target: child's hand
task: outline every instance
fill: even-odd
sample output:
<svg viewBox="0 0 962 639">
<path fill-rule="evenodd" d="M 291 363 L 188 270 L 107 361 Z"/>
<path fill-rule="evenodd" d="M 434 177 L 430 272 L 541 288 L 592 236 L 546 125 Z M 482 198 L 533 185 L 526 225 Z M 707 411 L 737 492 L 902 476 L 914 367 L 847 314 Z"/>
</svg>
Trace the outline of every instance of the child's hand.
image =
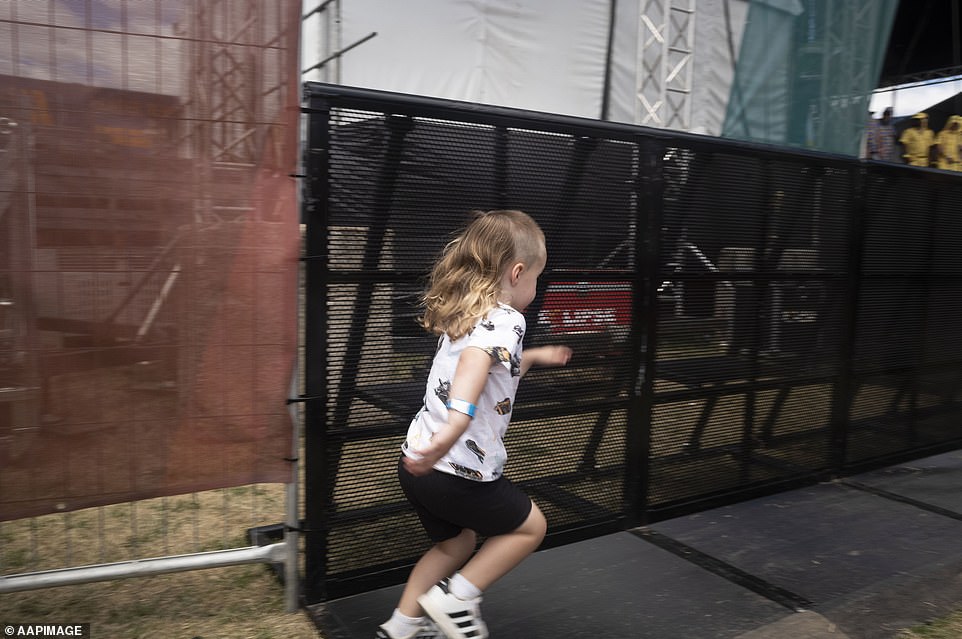
<svg viewBox="0 0 962 639">
<path fill-rule="evenodd" d="M 403 459 L 403 463 L 406 470 L 413 475 L 418 476 L 423 476 L 429 474 L 433 469 L 434 464 L 441 458 L 432 454 L 429 449 L 424 451 L 412 451 L 411 454 L 417 457 L 412 457 L 405 455 Z"/>
</svg>

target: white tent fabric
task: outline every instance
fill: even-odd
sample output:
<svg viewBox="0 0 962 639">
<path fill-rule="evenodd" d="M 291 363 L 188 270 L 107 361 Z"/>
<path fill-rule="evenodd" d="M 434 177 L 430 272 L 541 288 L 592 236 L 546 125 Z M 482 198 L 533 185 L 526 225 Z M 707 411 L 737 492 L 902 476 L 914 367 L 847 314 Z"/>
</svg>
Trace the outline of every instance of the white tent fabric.
<svg viewBox="0 0 962 639">
<path fill-rule="evenodd" d="M 379 35 L 347 53 L 341 61 L 341 84 L 587 117 L 598 117 L 600 112 L 608 32 L 609 5 L 607 0 L 407 0 L 403 3 L 381 0 L 342 0 L 342 41 L 345 47 L 374 31 Z"/>
<path fill-rule="evenodd" d="M 347 47 L 374 32 L 378 35 L 349 51 L 340 59 L 339 82 L 346 85 L 593 118 L 601 118 L 613 0 L 341 0 L 340 47 Z M 734 68 L 733 53 L 737 53 L 749 0 L 696 0 L 693 91 L 690 97 L 692 129 L 717 135 L 721 130 Z M 612 44 L 608 120 L 637 122 L 637 79 L 640 62 L 640 0 L 617 0 Z M 304 68 L 318 62 L 317 34 L 305 24 Z M 315 7 L 316 0 L 305 0 L 305 14 Z M 318 73 L 305 76 L 306 80 L 322 79 Z"/>
</svg>

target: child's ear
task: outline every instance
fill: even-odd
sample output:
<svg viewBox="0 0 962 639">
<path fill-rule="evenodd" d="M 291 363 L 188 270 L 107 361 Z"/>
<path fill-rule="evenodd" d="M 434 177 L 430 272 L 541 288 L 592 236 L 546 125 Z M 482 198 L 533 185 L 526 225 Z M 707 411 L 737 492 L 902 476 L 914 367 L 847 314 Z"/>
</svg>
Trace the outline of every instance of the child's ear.
<svg viewBox="0 0 962 639">
<path fill-rule="evenodd" d="M 524 264 L 520 262 L 515 263 L 511 270 L 511 283 L 515 285 L 518 281 L 525 268 Z"/>
</svg>

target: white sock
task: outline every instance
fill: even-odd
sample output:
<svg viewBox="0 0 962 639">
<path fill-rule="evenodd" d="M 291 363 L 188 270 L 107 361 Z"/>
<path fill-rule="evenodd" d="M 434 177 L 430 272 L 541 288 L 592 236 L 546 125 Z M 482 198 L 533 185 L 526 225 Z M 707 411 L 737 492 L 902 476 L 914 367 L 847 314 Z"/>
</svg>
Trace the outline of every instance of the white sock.
<svg viewBox="0 0 962 639">
<path fill-rule="evenodd" d="M 457 573 L 449 579 L 448 588 L 449 592 L 456 597 L 462 600 L 471 600 L 475 599 L 481 595 L 481 590 L 468 580 L 460 573 Z"/>
<path fill-rule="evenodd" d="M 422 624 L 424 617 L 410 617 L 401 613 L 399 609 L 395 609 L 390 619 L 381 626 L 393 637 L 399 639 L 413 636 Z"/>
</svg>

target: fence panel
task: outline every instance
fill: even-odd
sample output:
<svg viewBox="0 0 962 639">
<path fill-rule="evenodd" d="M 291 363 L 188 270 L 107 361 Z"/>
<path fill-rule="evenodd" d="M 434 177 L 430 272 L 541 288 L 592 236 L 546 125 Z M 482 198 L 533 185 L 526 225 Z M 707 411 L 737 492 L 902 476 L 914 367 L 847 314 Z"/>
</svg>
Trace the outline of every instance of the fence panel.
<svg viewBox="0 0 962 639">
<path fill-rule="evenodd" d="M 853 468 L 881 457 L 912 450 L 920 450 L 959 438 L 960 392 L 959 312 L 962 304 L 962 270 L 956 260 L 962 245 L 962 220 L 957 216 L 962 199 L 962 188 L 956 175 L 926 171 L 908 171 L 872 166 L 867 173 L 864 247 L 856 312 L 858 317 L 853 362 L 854 390 L 847 461 Z"/>
<path fill-rule="evenodd" d="M 281 521 L 296 526 L 296 484 L 271 484 L 291 481 L 296 436 L 285 401 L 296 350 L 297 205 L 292 170 L 296 167 L 300 1 L 145 0 L 104 3 L 7 2 L 0 6 L 0 324 L 0 591 L 7 592 L 128 573 L 169 572 L 184 551 L 200 567 L 273 560 L 280 543 L 263 553 L 244 537 L 245 529 Z M 262 492 L 280 497 L 257 517 L 238 505 L 249 496 L 260 511 Z M 296 563 L 296 543 L 286 545 L 288 568 Z"/>
<path fill-rule="evenodd" d="M 307 543 L 325 547 L 322 566 L 314 567 L 308 554 L 308 575 L 320 571 L 329 576 L 328 594 L 348 591 L 354 576 L 375 564 L 383 572 L 409 564 L 428 543 L 417 534 L 419 524 L 400 493 L 394 472 L 402 437 L 425 392 L 426 375 L 436 341 L 415 326 L 415 294 L 434 258 L 467 218 L 468 210 L 521 207 L 538 220 L 547 234 L 549 261 L 545 290 L 529 309 L 529 342 L 579 341 L 575 363 L 569 369 L 533 373 L 521 389 L 509 441 L 510 477 L 534 494 L 560 533 L 590 524 L 613 527 L 623 515 L 625 435 L 638 348 L 632 349 L 632 302 L 638 274 L 637 244 L 641 241 L 636 191 L 639 149 L 634 137 L 589 130 L 563 134 L 522 118 L 480 117 L 466 121 L 458 114 L 414 116 L 376 105 L 346 108 L 335 101 L 323 110 L 328 119 L 311 127 L 323 141 L 309 140 L 308 181 L 316 185 L 312 161 L 325 163 L 327 201 L 315 203 L 322 221 L 308 220 L 308 234 L 323 233 L 308 260 L 321 262 L 318 287 L 308 290 L 324 299 L 323 362 L 308 358 L 308 386 L 325 392 L 324 411 L 309 403 L 307 435 L 324 433 L 318 500 L 324 536 L 316 533 L 309 510 Z M 309 454 L 307 476 L 313 476 Z"/>
<path fill-rule="evenodd" d="M 650 517 L 668 516 L 677 506 L 758 485 L 816 475 L 830 467 L 834 383 L 839 374 L 846 271 L 845 256 L 850 234 L 849 210 L 855 165 L 744 147 L 681 140 L 672 144 L 671 161 L 665 165 L 665 217 L 659 273 L 658 323 L 654 371 L 654 408 L 651 418 L 650 490 L 646 505 Z"/>
<path fill-rule="evenodd" d="M 528 311 L 527 343 L 568 342 L 576 352 L 569 368 L 531 373 L 522 383 L 508 438 L 508 475 L 531 494 L 548 516 L 547 547 L 797 485 L 962 442 L 953 426 L 962 361 L 956 343 L 960 268 L 951 259 L 962 234 L 950 212 L 959 208 L 958 176 L 609 123 L 309 83 L 305 194 L 307 231 L 306 442 L 306 599 L 311 603 L 401 581 L 428 542 L 396 484 L 395 467 L 408 422 L 420 406 L 435 341 L 415 325 L 416 297 L 433 259 L 473 209 L 519 208 L 531 214 L 546 231 L 549 258 L 540 293 Z"/>
</svg>

